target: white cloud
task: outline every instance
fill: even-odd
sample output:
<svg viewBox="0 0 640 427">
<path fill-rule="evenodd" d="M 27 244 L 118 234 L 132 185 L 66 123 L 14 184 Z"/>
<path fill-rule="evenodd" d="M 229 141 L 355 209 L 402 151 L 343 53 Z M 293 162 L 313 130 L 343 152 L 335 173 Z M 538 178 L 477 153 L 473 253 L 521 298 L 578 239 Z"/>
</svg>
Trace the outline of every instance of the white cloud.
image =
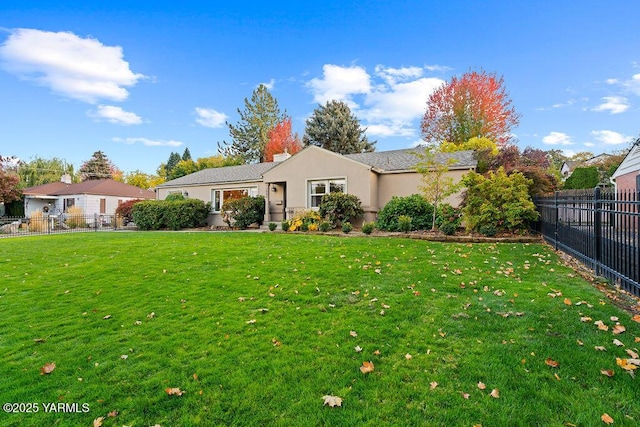
<svg viewBox="0 0 640 427">
<path fill-rule="evenodd" d="M 440 78 L 423 77 L 424 68 L 412 66 L 397 68 L 376 65 L 373 77 L 364 68 L 356 66 L 343 67 L 327 63 L 323 68 L 323 78 L 313 78 L 307 85 L 311 90 L 315 101 L 322 103 L 333 99 L 346 102 L 354 112 L 364 121 L 363 126 L 368 128 L 367 135 L 385 137 L 391 136 L 412 137 L 418 133 L 416 121 L 424 114 L 429 95 L 445 82 Z"/>
<path fill-rule="evenodd" d="M 197 107 L 196 106 L 195 110 L 198 117 L 195 121 L 199 124 L 206 127 L 217 128 L 224 126 L 225 122 L 229 117 L 225 114 L 212 109 Z"/>
<path fill-rule="evenodd" d="M 597 131 L 592 131 L 591 133 L 596 140 L 605 144 L 613 145 L 617 145 L 626 143 L 630 142 L 633 138 L 632 136 L 626 136 L 614 131 L 606 130 L 601 130 Z"/>
<path fill-rule="evenodd" d="M 263 85 L 269 90 L 272 91 L 275 85 L 275 79 L 272 78 L 268 83 L 266 82 L 260 83 Z"/>
<path fill-rule="evenodd" d="M 612 84 L 617 84 L 619 82 L 618 79 L 614 78 L 610 78 L 606 80 L 606 83 L 609 84 L 614 85 Z"/>
<path fill-rule="evenodd" d="M 6 70 L 26 80 L 30 80 L 47 87 L 64 96 L 90 103 L 94 103 L 101 99 L 116 101 L 124 101 L 129 95 L 126 87 L 134 86 L 144 75 L 131 72 L 128 62 L 123 59 L 122 47 L 116 46 L 107 46 L 93 38 L 82 38 L 70 32 L 51 32 L 32 29 L 15 29 L 0 47 L 0 57 Z"/>
<path fill-rule="evenodd" d="M 153 140 L 145 138 L 139 137 L 129 137 L 127 138 L 113 138 L 113 141 L 117 142 L 121 142 L 126 144 L 130 144 L 140 143 L 146 146 L 159 146 L 178 147 L 184 144 L 180 141 L 168 140 L 170 141 L 160 140 Z"/>
<path fill-rule="evenodd" d="M 626 81 L 624 84 L 624 86 L 631 90 L 631 91 L 637 95 L 640 95 L 640 74 L 634 74 L 631 79 Z"/>
<path fill-rule="evenodd" d="M 622 113 L 629 109 L 629 104 L 627 98 L 620 96 L 608 96 L 602 98 L 603 103 L 591 110 L 599 112 L 604 111 L 608 111 L 612 114 L 617 114 Z"/>
<path fill-rule="evenodd" d="M 560 132 L 550 132 L 547 136 L 543 137 L 542 142 L 549 145 L 572 145 L 573 143 L 570 136 L 564 133 Z"/>
<path fill-rule="evenodd" d="M 597 145 L 595 144 L 590 142 L 586 142 L 583 144 L 587 147 L 594 147 Z"/>
<path fill-rule="evenodd" d="M 88 115 L 99 120 L 105 120 L 111 123 L 126 125 L 136 125 L 142 123 L 142 118 L 134 113 L 124 111 L 121 107 L 105 105 L 99 105 L 96 111 L 90 111 Z"/>
<path fill-rule="evenodd" d="M 357 66 L 345 67 L 329 64 L 323 65 L 323 79 L 314 78 L 307 83 L 314 95 L 314 102 L 322 104 L 332 100 L 343 101 L 351 106 L 356 106 L 351 100 L 352 95 L 369 93 L 371 89 L 370 77 L 364 68 Z"/>
</svg>

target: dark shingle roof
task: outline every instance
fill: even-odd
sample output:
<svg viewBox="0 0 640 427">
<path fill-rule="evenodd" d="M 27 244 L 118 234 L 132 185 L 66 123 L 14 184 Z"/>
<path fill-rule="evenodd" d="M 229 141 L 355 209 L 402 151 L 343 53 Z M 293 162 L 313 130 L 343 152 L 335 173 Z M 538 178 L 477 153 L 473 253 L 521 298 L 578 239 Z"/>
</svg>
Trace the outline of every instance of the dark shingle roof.
<svg viewBox="0 0 640 427">
<path fill-rule="evenodd" d="M 173 186 L 179 186 L 220 183 L 235 182 L 243 182 L 260 181 L 263 174 L 278 164 L 275 162 L 270 162 L 266 163 L 262 163 L 241 165 L 206 169 L 169 181 L 158 186 L 158 187 Z"/>
<path fill-rule="evenodd" d="M 416 154 L 422 151 L 419 147 L 415 148 L 377 152 L 350 154 L 344 156 L 350 159 L 369 165 L 381 171 L 393 171 L 410 170 L 414 168 L 421 159 Z M 445 162 L 449 159 L 453 159 L 457 162 L 450 166 L 451 169 L 476 167 L 477 163 L 473 151 L 458 151 L 460 152 L 436 154 L 436 159 L 440 162 Z"/>
</svg>

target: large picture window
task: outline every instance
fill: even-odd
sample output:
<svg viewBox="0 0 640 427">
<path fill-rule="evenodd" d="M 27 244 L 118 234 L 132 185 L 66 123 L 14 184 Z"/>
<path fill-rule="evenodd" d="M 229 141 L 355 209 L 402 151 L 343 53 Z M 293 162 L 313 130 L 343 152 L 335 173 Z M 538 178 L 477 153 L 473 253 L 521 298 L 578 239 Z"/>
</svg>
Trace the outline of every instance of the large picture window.
<svg viewBox="0 0 640 427">
<path fill-rule="evenodd" d="M 220 212 L 225 202 L 228 201 L 248 196 L 253 197 L 258 196 L 258 191 L 257 187 L 250 187 L 248 188 L 220 189 L 212 190 L 212 208 L 213 212 Z"/>
<path fill-rule="evenodd" d="M 345 192 L 346 188 L 346 179 L 329 179 L 327 180 L 314 180 L 308 182 L 308 207 L 314 209 L 319 208 L 322 197 L 326 194 L 337 192 Z"/>
</svg>

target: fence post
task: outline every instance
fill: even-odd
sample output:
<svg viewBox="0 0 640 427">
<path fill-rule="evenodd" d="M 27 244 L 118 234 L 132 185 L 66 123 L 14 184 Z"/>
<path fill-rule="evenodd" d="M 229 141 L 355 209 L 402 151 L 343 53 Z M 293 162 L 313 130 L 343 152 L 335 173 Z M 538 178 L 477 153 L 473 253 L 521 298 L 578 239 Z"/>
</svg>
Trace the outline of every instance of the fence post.
<svg viewBox="0 0 640 427">
<path fill-rule="evenodd" d="M 98 214 L 96 213 L 94 213 L 94 231 L 97 232 L 98 230 Z"/>
<path fill-rule="evenodd" d="M 554 248 L 557 252 L 558 248 L 558 228 L 559 216 L 558 197 L 559 193 L 560 192 L 556 191 L 554 197 Z"/>
<path fill-rule="evenodd" d="M 600 264 L 602 260 L 601 252 L 602 228 L 602 224 L 600 212 L 602 207 L 601 200 L 601 191 L 600 187 L 595 187 L 594 192 L 594 242 L 595 246 L 594 251 L 595 257 L 594 270 L 596 275 L 600 275 Z"/>
</svg>

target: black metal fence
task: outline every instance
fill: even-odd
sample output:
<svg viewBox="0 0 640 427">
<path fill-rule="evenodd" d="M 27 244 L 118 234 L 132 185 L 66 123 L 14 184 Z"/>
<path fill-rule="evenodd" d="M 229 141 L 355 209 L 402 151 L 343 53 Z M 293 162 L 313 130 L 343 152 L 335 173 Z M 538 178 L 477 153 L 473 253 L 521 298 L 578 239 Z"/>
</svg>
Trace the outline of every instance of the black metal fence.
<svg viewBox="0 0 640 427">
<path fill-rule="evenodd" d="M 0 217 L 0 238 L 7 237 L 61 233 L 111 231 L 122 229 L 132 229 L 133 223 L 127 223 L 122 217 L 115 215 L 107 215 L 62 214 L 54 215 L 40 214 L 34 215 L 29 218 L 23 217 Z"/>
<path fill-rule="evenodd" d="M 617 284 L 623 289 L 640 297 L 640 191 L 617 192 L 596 188 L 592 190 L 576 190 L 557 192 L 552 196 L 533 199 L 541 216 L 536 228 L 550 244 L 576 258 L 589 267 L 598 275 L 606 278 Z"/>
</svg>

